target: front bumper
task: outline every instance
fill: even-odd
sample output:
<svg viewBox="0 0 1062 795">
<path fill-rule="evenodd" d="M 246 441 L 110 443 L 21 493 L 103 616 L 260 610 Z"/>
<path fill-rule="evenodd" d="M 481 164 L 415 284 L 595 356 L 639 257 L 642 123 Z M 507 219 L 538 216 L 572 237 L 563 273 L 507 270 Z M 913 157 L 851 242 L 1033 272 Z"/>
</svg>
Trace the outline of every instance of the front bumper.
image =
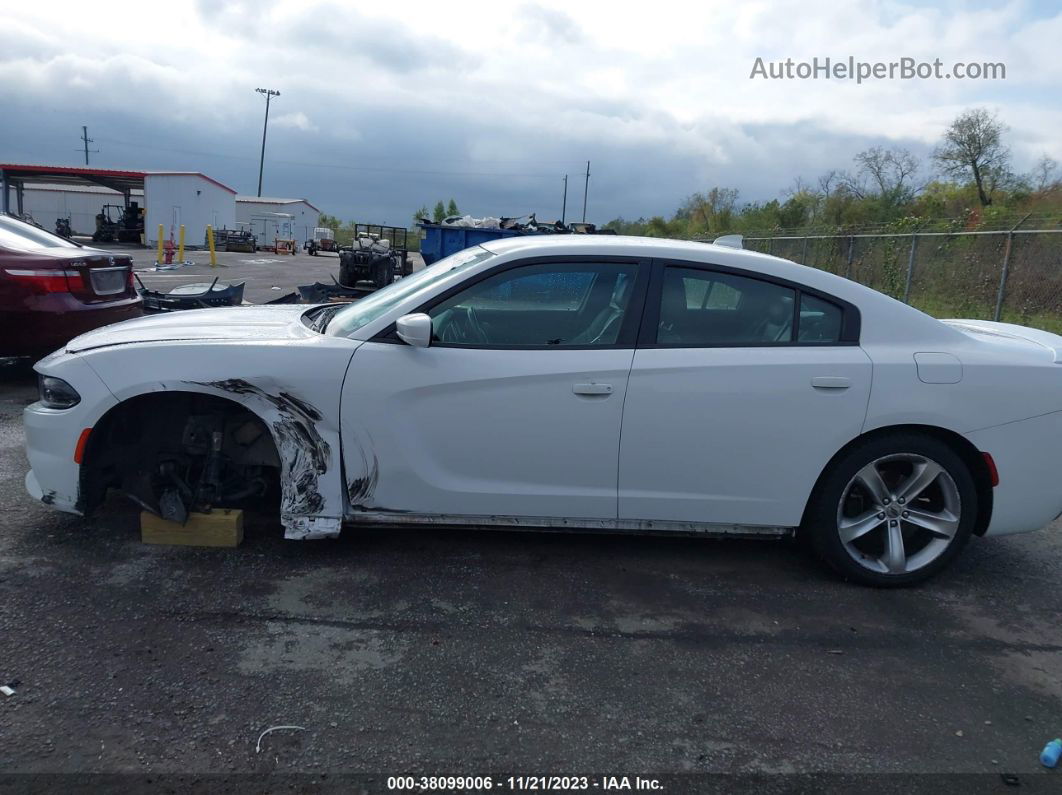
<svg viewBox="0 0 1062 795">
<path fill-rule="evenodd" d="M 94 427 L 105 412 L 118 402 L 92 369 L 78 355 L 60 355 L 42 361 L 38 366 L 38 371 L 61 378 L 73 386 L 82 398 L 77 405 L 68 409 L 50 409 L 37 402 L 27 406 L 23 412 L 26 452 L 32 469 L 25 479 L 26 489 L 31 496 L 56 509 L 75 514 L 81 513 L 79 502 L 80 465 L 73 460 L 78 439 L 84 429 Z"/>
</svg>

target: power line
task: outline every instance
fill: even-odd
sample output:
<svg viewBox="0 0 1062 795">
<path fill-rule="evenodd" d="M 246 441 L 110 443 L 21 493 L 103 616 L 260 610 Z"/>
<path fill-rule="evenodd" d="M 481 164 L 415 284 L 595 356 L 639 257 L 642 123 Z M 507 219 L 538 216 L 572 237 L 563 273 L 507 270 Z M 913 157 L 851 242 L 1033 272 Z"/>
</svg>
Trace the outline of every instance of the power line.
<svg viewBox="0 0 1062 795">
<path fill-rule="evenodd" d="M 584 187 L 584 192 L 583 207 L 582 220 L 585 224 L 586 218 L 587 200 L 589 177 L 590 179 L 590 162 L 588 159 L 586 167 Z"/>
<path fill-rule="evenodd" d="M 87 167 L 89 164 L 89 157 L 90 151 L 97 154 L 100 150 L 89 150 L 88 145 L 94 142 L 94 139 L 89 138 L 87 134 L 87 126 L 82 126 L 82 133 L 81 140 L 83 141 L 83 145 L 85 164 Z"/>
<path fill-rule="evenodd" d="M 280 92 L 275 90 L 270 89 L 256 88 L 256 92 L 266 96 L 266 101 L 265 116 L 263 130 L 257 195 L 261 198 L 262 192 L 262 184 L 264 164 L 264 158 L 270 103 L 271 99 L 275 96 L 279 97 Z"/>
</svg>

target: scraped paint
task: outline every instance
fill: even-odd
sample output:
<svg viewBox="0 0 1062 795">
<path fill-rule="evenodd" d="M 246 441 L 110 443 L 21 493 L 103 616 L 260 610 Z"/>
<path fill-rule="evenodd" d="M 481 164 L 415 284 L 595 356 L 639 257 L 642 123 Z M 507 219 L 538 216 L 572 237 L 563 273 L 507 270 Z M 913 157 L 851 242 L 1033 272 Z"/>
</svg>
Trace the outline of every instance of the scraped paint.
<svg viewBox="0 0 1062 795">
<path fill-rule="evenodd" d="M 337 501 L 327 499 L 321 480 L 329 471 L 332 461 L 332 448 L 316 427 L 322 419 L 321 412 L 304 399 L 285 391 L 272 393 L 244 379 L 227 379 L 211 382 L 189 382 L 240 397 L 242 402 L 270 424 L 281 462 L 281 521 L 285 528 L 285 538 L 302 539 L 333 537 L 339 534 L 342 520 L 342 505 L 329 506 Z"/>
</svg>

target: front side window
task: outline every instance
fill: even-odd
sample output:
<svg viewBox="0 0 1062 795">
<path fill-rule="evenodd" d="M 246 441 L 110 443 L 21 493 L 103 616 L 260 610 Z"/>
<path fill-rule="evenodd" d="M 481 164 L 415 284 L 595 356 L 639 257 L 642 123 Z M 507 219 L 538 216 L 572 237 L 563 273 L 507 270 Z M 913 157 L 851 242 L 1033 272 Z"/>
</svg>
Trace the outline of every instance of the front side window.
<svg viewBox="0 0 1062 795">
<path fill-rule="evenodd" d="M 433 342 L 445 345 L 480 347 L 611 346 L 619 344 L 637 270 L 637 264 L 605 263 L 550 263 L 522 266 L 501 272 L 479 282 L 436 305 L 429 312 L 433 322 Z"/>
<path fill-rule="evenodd" d="M 730 274 L 683 268 L 669 267 L 664 270 L 657 340 L 658 344 L 681 346 L 701 346 L 754 345 L 788 343 L 793 340 L 795 290 L 772 283 Z"/>
</svg>

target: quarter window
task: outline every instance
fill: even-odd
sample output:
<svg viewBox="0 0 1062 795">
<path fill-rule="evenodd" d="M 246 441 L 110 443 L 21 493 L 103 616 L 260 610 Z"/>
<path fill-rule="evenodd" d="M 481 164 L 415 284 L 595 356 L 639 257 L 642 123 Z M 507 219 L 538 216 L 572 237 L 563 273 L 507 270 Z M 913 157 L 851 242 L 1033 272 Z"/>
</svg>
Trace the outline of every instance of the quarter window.
<svg viewBox="0 0 1062 795">
<path fill-rule="evenodd" d="M 837 343 L 840 339 L 842 324 L 842 310 L 836 305 L 828 301 L 806 294 L 802 294 L 801 299 L 798 338 L 799 343 Z"/>
<path fill-rule="evenodd" d="M 549 263 L 517 267 L 487 278 L 436 305 L 429 312 L 433 322 L 433 340 L 439 344 L 478 347 L 608 346 L 617 345 L 630 302 L 637 264 L 603 263 Z"/>
</svg>

